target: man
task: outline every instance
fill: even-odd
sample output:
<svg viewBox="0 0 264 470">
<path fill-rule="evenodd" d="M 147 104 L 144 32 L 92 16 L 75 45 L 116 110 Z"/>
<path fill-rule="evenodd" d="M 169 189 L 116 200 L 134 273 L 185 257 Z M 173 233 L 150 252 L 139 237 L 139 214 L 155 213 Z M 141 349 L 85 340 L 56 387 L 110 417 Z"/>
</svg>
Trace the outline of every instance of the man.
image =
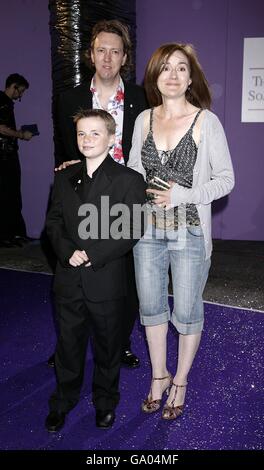
<svg viewBox="0 0 264 470">
<path fill-rule="evenodd" d="M 4 91 L 0 91 L 0 208 L 2 221 L 0 231 L 0 246 L 5 247 L 21 246 L 27 240 L 25 223 L 22 215 L 21 180 L 21 172 L 18 154 L 18 147 L 17 140 L 19 139 L 28 141 L 32 138 L 32 134 L 28 131 L 16 130 L 16 126 L 14 112 L 14 101 L 21 100 L 25 90 L 29 88 L 29 82 L 22 76 L 16 73 L 7 77 Z"/>
<path fill-rule="evenodd" d="M 125 255 L 137 242 L 143 234 L 144 227 L 141 209 L 145 201 L 145 183 L 143 177 L 133 170 L 117 164 L 108 154 L 110 147 L 114 144 L 116 124 L 112 116 L 103 109 L 80 110 L 75 117 L 79 150 L 85 156 L 85 161 L 69 167 L 65 172 L 58 173 L 55 178 L 52 202 L 47 218 L 47 231 L 58 259 L 54 287 L 57 300 L 60 333 L 55 354 L 57 389 L 50 399 L 50 412 L 46 420 L 46 427 L 49 432 L 55 432 L 63 427 L 66 415 L 78 402 L 83 379 L 88 337 L 93 333 L 94 368 L 92 390 L 93 401 L 96 411 L 96 425 L 100 428 L 110 428 L 115 420 L 115 408 L 119 400 L 119 384 L 121 341 L 121 328 L 123 312 L 123 299 L 126 293 L 126 260 Z"/>
<path fill-rule="evenodd" d="M 115 146 L 110 153 L 113 159 L 121 164 L 126 164 L 129 156 L 135 119 L 147 106 L 144 90 L 140 86 L 125 82 L 121 77 L 131 66 L 131 43 L 127 27 L 117 20 L 102 20 L 94 26 L 91 39 L 91 46 L 88 56 L 89 64 L 95 68 L 95 73 L 90 83 L 85 83 L 61 95 L 58 106 L 58 125 L 61 143 L 59 161 L 72 160 L 77 160 L 81 157 L 76 144 L 75 129 L 73 124 L 72 117 L 79 108 L 94 108 L 105 109 L 114 117 L 116 124 Z M 135 321 L 138 310 L 138 302 L 135 281 L 133 255 L 131 250 L 127 256 L 128 292 L 125 303 L 123 327 L 123 350 L 121 359 L 122 365 L 132 368 L 139 366 L 139 359 L 131 352 L 130 337 Z M 54 354 L 48 360 L 49 366 L 54 366 Z M 70 163 L 77 163 L 70 161 L 61 166 L 65 167 Z"/>
</svg>

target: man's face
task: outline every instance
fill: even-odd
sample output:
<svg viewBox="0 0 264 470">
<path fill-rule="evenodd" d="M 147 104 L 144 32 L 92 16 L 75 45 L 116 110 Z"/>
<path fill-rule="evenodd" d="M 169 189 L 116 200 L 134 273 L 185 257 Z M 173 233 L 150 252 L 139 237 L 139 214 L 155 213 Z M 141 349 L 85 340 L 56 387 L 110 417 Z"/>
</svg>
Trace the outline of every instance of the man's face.
<svg viewBox="0 0 264 470">
<path fill-rule="evenodd" d="M 119 74 L 121 67 L 125 64 L 127 56 L 124 53 L 123 47 L 123 43 L 121 37 L 114 33 L 100 32 L 96 38 L 94 44 L 91 54 L 92 61 L 94 64 L 97 74 L 101 80 L 112 80 L 116 78 Z"/>
<path fill-rule="evenodd" d="M 12 99 L 15 100 L 21 99 L 25 90 L 25 87 L 14 84 L 12 86 Z"/>
<path fill-rule="evenodd" d="M 77 123 L 77 139 L 78 147 L 80 151 L 86 158 L 91 159 L 96 159 L 107 155 L 110 147 L 114 144 L 115 139 L 115 135 L 110 135 L 106 127 L 106 125 L 103 119 L 99 117 L 89 117 L 87 118 L 81 118 Z"/>
</svg>

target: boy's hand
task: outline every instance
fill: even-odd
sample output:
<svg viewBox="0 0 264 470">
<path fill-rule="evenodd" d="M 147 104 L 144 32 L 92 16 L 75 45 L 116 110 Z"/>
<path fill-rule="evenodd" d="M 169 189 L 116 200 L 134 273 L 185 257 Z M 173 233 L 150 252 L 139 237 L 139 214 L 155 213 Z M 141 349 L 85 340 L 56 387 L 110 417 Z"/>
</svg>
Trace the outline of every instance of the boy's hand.
<svg viewBox="0 0 264 470">
<path fill-rule="evenodd" d="M 74 267 L 76 267 L 80 266 L 84 263 L 86 263 L 86 265 L 84 266 L 90 265 L 89 260 L 85 251 L 84 250 L 80 251 L 81 250 L 75 250 L 75 251 L 69 260 L 69 264 Z"/>
<path fill-rule="evenodd" d="M 54 169 L 54 171 L 59 171 L 65 169 L 69 166 L 79 162 L 82 160 L 69 160 L 71 161 L 66 161 L 64 162 Z"/>
</svg>

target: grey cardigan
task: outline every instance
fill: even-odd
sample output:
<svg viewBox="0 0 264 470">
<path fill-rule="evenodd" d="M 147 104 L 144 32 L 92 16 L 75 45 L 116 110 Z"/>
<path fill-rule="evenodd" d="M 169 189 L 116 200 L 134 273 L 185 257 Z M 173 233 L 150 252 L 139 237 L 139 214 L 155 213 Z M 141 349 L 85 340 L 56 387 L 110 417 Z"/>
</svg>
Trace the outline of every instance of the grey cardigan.
<svg viewBox="0 0 264 470">
<path fill-rule="evenodd" d="M 185 188 L 177 184 L 174 185 L 171 193 L 171 204 L 176 207 L 183 203 L 192 203 L 196 205 L 200 219 L 205 241 L 206 258 L 210 257 L 212 250 L 211 225 L 211 202 L 224 196 L 230 193 L 234 186 L 234 173 L 228 146 L 224 130 L 217 116 L 208 110 L 204 110 L 205 115 L 202 123 L 200 139 L 196 161 L 193 173 L 193 183 L 192 188 Z M 141 162 L 141 152 L 144 136 L 144 125 L 145 119 L 149 119 L 150 111 L 149 109 L 142 112 L 136 119 L 132 141 L 132 145 L 127 166 L 141 173 L 145 179 L 146 174 Z"/>
</svg>

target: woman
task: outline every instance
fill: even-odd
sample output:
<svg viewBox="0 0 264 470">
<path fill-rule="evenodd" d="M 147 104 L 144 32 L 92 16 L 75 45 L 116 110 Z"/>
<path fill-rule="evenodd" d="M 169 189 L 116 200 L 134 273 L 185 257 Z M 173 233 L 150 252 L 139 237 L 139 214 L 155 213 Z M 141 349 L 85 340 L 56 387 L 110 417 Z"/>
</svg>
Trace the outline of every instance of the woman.
<svg viewBox="0 0 264 470">
<path fill-rule="evenodd" d="M 148 204 L 149 211 L 147 232 L 134 249 L 137 288 L 139 297 L 141 322 L 145 326 L 152 368 L 152 379 L 149 393 L 142 405 L 142 410 L 148 414 L 160 409 L 163 392 L 167 391 L 168 397 L 162 412 L 163 419 L 175 419 L 183 413 L 188 375 L 199 346 L 204 318 L 202 295 L 208 275 L 212 247 L 211 234 L 211 202 L 230 193 L 234 185 L 233 169 L 224 131 L 216 115 L 209 111 L 211 100 L 208 84 L 194 50 L 191 45 L 172 43 L 163 45 L 154 52 L 147 66 L 145 77 L 145 85 L 147 96 L 152 108 L 141 113 L 136 121 L 128 166 L 140 172 L 149 184 L 148 195 L 152 198 Z M 173 323 L 179 334 L 178 358 L 176 373 L 173 379 L 166 366 L 167 333 L 169 320 Z M 168 303 L 168 271 L 170 265 L 174 298 L 174 308 L 171 315 Z"/>
</svg>

